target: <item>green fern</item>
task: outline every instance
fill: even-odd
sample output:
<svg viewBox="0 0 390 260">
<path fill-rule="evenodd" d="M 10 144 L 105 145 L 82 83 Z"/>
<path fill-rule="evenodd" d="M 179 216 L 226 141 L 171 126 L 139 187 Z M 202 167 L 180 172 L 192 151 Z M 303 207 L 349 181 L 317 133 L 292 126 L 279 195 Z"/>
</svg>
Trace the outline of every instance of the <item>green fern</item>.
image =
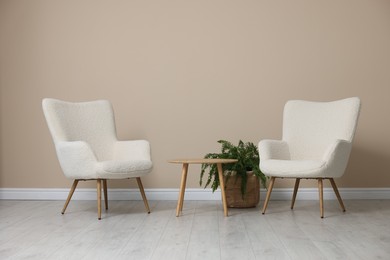
<svg viewBox="0 0 390 260">
<path fill-rule="evenodd" d="M 221 153 L 207 153 L 204 158 L 209 159 L 237 159 L 239 162 L 232 164 L 222 164 L 224 175 L 228 178 L 235 174 L 236 178 L 240 176 L 242 178 L 241 187 L 241 192 L 243 196 L 246 192 L 247 176 L 247 171 L 252 171 L 260 180 L 262 185 L 265 187 L 266 179 L 265 175 L 261 171 L 259 167 L 260 159 L 257 146 L 250 142 L 245 143 L 240 140 L 237 146 L 226 140 L 220 140 L 217 142 L 221 144 Z M 202 164 L 199 183 L 202 187 L 204 174 L 207 173 L 207 180 L 203 188 L 205 188 L 211 185 L 213 193 L 220 185 L 217 167 L 215 164 Z"/>
</svg>

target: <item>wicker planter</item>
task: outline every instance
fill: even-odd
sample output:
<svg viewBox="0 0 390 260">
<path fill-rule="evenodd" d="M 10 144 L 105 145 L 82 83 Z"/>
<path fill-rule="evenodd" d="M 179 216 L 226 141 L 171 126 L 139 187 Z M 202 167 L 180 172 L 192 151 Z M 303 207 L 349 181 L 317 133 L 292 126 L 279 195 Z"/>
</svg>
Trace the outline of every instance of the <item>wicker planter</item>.
<svg viewBox="0 0 390 260">
<path fill-rule="evenodd" d="M 230 178 L 225 178 L 225 191 L 227 203 L 227 206 L 231 208 L 246 208 L 255 207 L 258 205 L 260 197 L 260 186 L 259 179 L 251 172 L 247 172 L 247 185 L 246 192 L 243 197 L 241 193 L 241 177 L 236 178 L 236 176 L 230 176 Z"/>
</svg>

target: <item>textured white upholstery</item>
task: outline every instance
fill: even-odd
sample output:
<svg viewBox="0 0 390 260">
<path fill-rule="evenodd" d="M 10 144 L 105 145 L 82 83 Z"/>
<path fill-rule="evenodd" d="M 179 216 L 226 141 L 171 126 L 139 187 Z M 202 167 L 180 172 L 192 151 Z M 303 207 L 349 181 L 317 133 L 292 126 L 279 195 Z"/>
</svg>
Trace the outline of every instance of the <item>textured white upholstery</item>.
<svg viewBox="0 0 390 260">
<path fill-rule="evenodd" d="M 151 171 L 152 167 L 149 142 L 144 140 L 126 141 L 118 141 L 116 135 L 115 123 L 113 110 L 109 101 L 103 100 L 76 103 L 66 102 L 54 99 L 44 99 L 42 103 L 44 114 L 55 145 L 58 158 L 62 169 L 66 177 L 73 179 L 118 179 L 142 176 Z"/>
<path fill-rule="evenodd" d="M 263 140 L 259 142 L 260 168 L 263 173 L 268 176 L 280 177 L 307 178 L 315 178 L 319 177 L 328 178 L 342 177 L 348 162 L 359 114 L 360 108 L 360 99 L 356 97 L 330 102 L 314 102 L 298 100 L 288 101 L 285 106 L 283 120 L 283 136 L 282 140 Z"/>
</svg>

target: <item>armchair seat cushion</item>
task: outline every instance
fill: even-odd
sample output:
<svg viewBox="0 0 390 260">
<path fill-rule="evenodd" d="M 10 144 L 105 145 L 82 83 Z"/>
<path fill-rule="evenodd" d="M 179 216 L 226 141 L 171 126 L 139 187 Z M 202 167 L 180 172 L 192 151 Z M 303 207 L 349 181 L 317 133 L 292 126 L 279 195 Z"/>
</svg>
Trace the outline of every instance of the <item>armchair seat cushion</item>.
<svg viewBox="0 0 390 260">
<path fill-rule="evenodd" d="M 107 178 L 112 179 L 119 178 L 117 179 L 124 178 L 139 177 L 149 172 L 152 168 L 152 162 L 149 160 L 137 160 L 117 161 L 111 160 L 109 161 L 103 161 L 97 163 L 97 176 L 100 178 Z"/>
<path fill-rule="evenodd" d="M 270 159 L 272 160 L 265 160 L 260 162 L 260 166 L 265 175 L 277 177 L 300 178 L 312 178 L 321 176 L 324 172 L 326 168 L 326 161 L 304 160 L 276 160 Z"/>
</svg>

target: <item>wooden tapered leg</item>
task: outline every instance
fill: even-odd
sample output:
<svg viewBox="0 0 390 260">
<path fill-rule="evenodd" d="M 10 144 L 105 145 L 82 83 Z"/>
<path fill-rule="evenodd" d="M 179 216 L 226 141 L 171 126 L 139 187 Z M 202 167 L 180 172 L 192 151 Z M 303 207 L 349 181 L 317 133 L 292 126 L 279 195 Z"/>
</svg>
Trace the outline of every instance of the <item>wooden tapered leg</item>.
<svg viewBox="0 0 390 260">
<path fill-rule="evenodd" d="M 186 183 L 188 172 L 189 163 L 188 165 L 187 163 L 185 167 L 183 164 L 183 166 L 185 169 L 185 174 L 183 188 L 181 195 L 180 210 L 181 213 L 183 209 L 184 199 L 185 193 Z M 184 172 L 184 169 L 183 170 Z"/>
<path fill-rule="evenodd" d="M 185 191 L 186 183 L 188 168 L 188 163 L 183 163 L 182 172 L 182 176 L 180 188 L 178 202 L 176 212 L 176 217 L 178 217 L 180 213 L 181 212 L 183 207 L 183 203 Z"/>
<path fill-rule="evenodd" d="M 271 177 L 270 183 L 269 184 L 267 193 L 263 208 L 262 213 L 263 214 L 265 214 L 266 209 L 269 201 L 270 197 L 273 187 L 275 181 L 275 177 Z"/>
<path fill-rule="evenodd" d="M 329 180 L 332 186 L 338 200 L 341 207 L 344 213 L 346 210 L 342 200 L 337 187 L 335 182 L 333 178 L 330 178 Z"/>
<path fill-rule="evenodd" d="M 217 167 L 218 171 L 220 185 L 222 197 L 222 201 L 224 210 L 224 216 L 227 217 L 228 215 L 227 203 L 226 198 L 225 189 L 223 173 L 222 165 L 221 163 L 217 163 Z"/>
<path fill-rule="evenodd" d="M 322 219 L 324 216 L 323 199 L 323 182 L 322 178 L 319 178 L 318 181 L 319 196 L 320 204 L 320 215 Z"/>
<path fill-rule="evenodd" d="M 139 177 L 136 178 L 138 186 L 140 190 L 144 203 L 146 209 L 148 214 L 150 214 L 150 210 L 146 196 L 144 190 L 141 180 L 141 178 Z"/>
<path fill-rule="evenodd" d="M 298 189 L 300 181 L 300 178 L 296 178 L 296 182 L 295 183 L 293 195 L 291 205 L 291 209 L 293 209 L 295 202 Z"/>
<path fill-rule="evenodd" d="M 107 180 L 105 179 L 103 179 L 103 187 L 104 195 L 105 205 L 105 209 L 108 210 L 108 200 L 107 185 Z"/>
<path fill-rule="evenodd" d="M 71 190 L 70 190 L 66 201 L 62 211 L 61 210 L 61 214 L 64 214 L 67 207 L 69 203 L 76 188 L 79 181 L 80 180 L 74 180 L 73 184 L 72 185 Z"/>
<path fill-rule="evenodd" d="M 97 179 L 97 195 L 98 211 L 98 219 L 101 220 L 101 179 Z"/>
</svg>

